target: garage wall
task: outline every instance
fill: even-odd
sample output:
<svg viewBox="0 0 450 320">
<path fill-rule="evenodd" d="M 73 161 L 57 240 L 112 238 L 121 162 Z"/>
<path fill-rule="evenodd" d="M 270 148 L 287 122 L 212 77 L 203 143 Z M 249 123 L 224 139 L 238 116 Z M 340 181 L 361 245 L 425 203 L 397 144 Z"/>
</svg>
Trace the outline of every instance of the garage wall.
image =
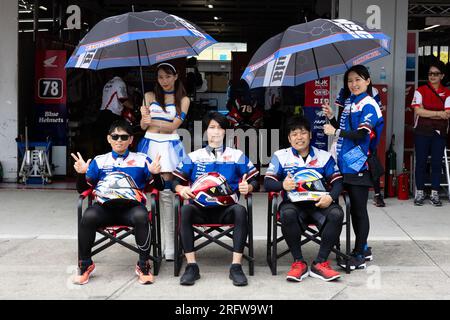
<svg viewBox="0 0 450 320">
<path fill-rule="evenodd" d="M 9 0 L 0 2 L 0 91 L 0 162 L 2 163 L 4 175 L 4 181 L 16 181 L 17 173 L 17 149 L 15 139 L 17 135 L 18 119 L 18 98 L 17 100 L 18 91 L 18 1 Z"/>
</svg>

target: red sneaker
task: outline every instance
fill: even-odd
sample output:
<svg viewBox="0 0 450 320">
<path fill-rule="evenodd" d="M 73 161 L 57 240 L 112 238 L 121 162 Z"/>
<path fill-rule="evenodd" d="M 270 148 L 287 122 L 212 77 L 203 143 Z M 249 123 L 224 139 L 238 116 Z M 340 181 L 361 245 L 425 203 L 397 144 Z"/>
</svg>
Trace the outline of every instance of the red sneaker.
<svg viewBox="0 0 450 320">
<path fill-rule="evenodd" d="M 321 279 L 325 281 L 330 281 L 336 279 L 340 277 L 340 273 L 334 270 L 330 265 L 328 261 L 326 261 L 322 263 L 313 263 L 311 267 L 309 275 L 312 277 Z"/>
<path fill-rule="evenodd" d="M 95 270 L 95 264 L 92 262 L 93 263 L 88 266 L 83 268 L 80 263 L 80 274 L 73 277 L 72 280 L 73 284 L 82 285 L 87 284 L 89 280 L 91 274 L 93 274 Z"/>
<path fill-rule="evenodd" d="M 297 261 L 292 264 L 290 270 L 287 274 L 286 280 L 291 281 L 295 281 L 300 282 L 305 278 L 308 276 L 308 268 L 307 264 L 303 261 Z"/>
<path fill-rule="evenodd" d="M 146 261 L 145 265 L 144 266 L 140 266 L 138 261 L 135 268 L 135 272 L 138 277 L 138 281 L 139 283 L 144 285 L 148 284 L 152 284 L 154 281 L 154 277 L 152 273 L 150 271 L 151 267 L 149 261 Z"/>
</svg>

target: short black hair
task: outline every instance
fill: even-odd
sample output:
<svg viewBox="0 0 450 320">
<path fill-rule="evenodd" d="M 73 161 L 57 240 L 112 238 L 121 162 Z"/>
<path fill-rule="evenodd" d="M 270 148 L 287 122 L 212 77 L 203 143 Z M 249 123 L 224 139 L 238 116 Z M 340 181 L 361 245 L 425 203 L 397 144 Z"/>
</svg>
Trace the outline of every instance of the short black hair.
<svg viewBox="0 0 450 320">
<path fill-rule="evenodd" d="M 311 132 L 311 126 L 310 122 L 306 117 L 302 116 L 295 116 L 288 119 L 286 125 L 288 135 L 293 131 L 294 131 L 298 129 L 303 129 L 309 131 L 307 132 Z"/>
<path fill-rule="evenodd" d="M 441 73 L 445 75 L 446 71 L 446 69 L 445 65 L 442 61 L 437 59 L 434 59 L 429 63 L 428 70 L 432 67 L 434 67 L 438 69 Z"/>
<path fill-rule="evenodd" d="M 222 129 L 226 129 L 225 130 L 230 128 L 230 125 L 228 120 L 226 116 L 225 116 L 219 112 L 214 111 L 206 114 L 203 120 L 203 122 L 205 130 L 207 129 L 211 121 L 212 120 L 216 121 L 220 126 Z"/>
<path fill-rule="evenodd" d="M 130 126 L 129 122 L 123 119 L 121 119 L 113 122 L 110 127 L 108 133 L 110 136 L 116 129 L 120 129 L 131 135 L 133 134 L 133 130 L 131 124 Z"/>
</svg>

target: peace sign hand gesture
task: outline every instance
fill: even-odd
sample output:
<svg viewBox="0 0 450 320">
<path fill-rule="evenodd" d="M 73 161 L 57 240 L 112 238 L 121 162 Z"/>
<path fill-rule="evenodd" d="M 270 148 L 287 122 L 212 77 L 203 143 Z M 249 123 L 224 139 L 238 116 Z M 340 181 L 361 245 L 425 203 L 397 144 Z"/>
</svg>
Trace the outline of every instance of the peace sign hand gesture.
<svg viewBox="0 0 450 320">
<path fill-rule="evenodd" d="M 161 168 L 160 161 L 161 157 L 158 153 L 154 161 L 150 164 L 149 169 L 150 172 L 155 175 L 155 174 L 159 174 L 161 172 Z"/>
<path fill-rule="evenodd" d="M 73 153 L 71 153 L 72 158 L 75 160 L 74 167 L 75 171 L 80 174 L 84 174 L 87 172 L 91 159 L 88 159 L 86 163 L 83 158 L 79 152 L 77 152 L 77 156 Z"/>
</svg>

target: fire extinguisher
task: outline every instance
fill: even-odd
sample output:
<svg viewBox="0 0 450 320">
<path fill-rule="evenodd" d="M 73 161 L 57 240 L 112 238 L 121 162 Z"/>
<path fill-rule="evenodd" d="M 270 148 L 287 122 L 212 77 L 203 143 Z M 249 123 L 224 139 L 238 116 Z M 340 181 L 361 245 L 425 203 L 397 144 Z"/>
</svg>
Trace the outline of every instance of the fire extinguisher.
<svg viewBox="0 0 450 320">
<path fill-rule="evenodd" d="M 402 172 L 398 177 L 397 181 L 398 183 L 398 194 L 397 196 L 399 200 L 408 200 L 409 198 L 409 174 L 405 167 L 404 163 Z"/>
<path fill-rule="evenodd" d="M 396 153 L 394 150 L 395 139 L 395 135 L 392 135 L 391 142 L 388 150 L 386 153 L 387 164 L 386 177 L 385 181 L 387 181 L 387 183 L 385 189 L 385 197 L 395 197 L 396 193 Z"/>
</svg>

